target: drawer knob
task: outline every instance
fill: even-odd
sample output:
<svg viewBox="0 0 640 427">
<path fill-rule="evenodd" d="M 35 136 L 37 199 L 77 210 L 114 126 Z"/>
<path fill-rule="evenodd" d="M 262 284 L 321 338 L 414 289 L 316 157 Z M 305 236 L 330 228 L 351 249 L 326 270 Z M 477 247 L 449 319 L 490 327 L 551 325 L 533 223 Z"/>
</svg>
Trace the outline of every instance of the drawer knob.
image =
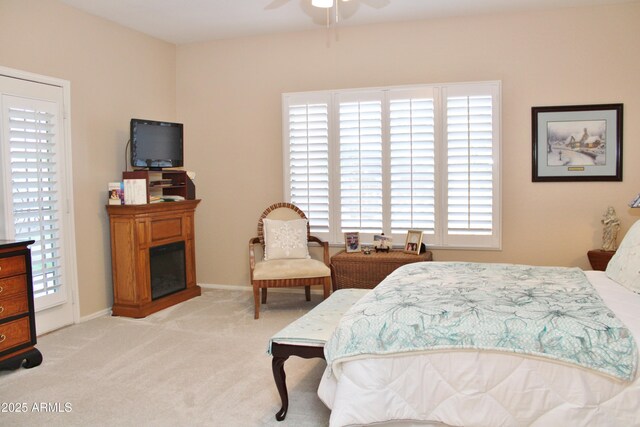
<svg viewBox="0 0 640 427">
<path fill-rule="evenodd" d="M 1 285 L 0 288 L 0 293 L 2 293 L 4 289 Z"/>
<path fill-rule="evenodd" d="M 2 334 L 0 334 L 0 343 L 4 342 L 6 339 L 6 335 Z"/>
<path fill-rule="evenodd" d="M 4 310 L 4 307 L 2 306 L 0 306 L 0 313 L 1 315 Z"/>
</svg>

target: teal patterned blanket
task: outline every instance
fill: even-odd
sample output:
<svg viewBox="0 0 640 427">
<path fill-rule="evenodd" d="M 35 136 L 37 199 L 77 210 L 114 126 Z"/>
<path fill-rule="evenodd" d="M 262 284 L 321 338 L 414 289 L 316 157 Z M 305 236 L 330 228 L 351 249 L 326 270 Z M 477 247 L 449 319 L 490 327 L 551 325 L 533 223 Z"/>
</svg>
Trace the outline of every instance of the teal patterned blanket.
<svg viewBox="0 0 640 427">
<path fill-rule="evenodd" d="M 340 362 L 369 355 L 376 357 L 403 353 L 469 349 L 508 352 L 551 359 L 588 368 L 627 381 L 634 380 L 638 362 L 637 348 L 631 333 L 605 304 L 579 268 L 541 267 L 507 264 L 447 263 L 426 262 L 407 265 L 398 269 L 348 311 L 325 346 L 325 356 L 328 364 L 338 376 Z"/>
</svg>

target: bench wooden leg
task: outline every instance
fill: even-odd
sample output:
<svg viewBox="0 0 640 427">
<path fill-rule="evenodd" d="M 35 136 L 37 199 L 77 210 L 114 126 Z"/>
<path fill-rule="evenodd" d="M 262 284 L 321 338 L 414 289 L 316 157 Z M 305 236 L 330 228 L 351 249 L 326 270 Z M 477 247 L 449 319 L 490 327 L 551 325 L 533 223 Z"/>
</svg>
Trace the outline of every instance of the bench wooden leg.
<svg viewBox="0 0 640 427">
<path fill-rule="evenodd" d="M 281 409 L 277 412 L 275 416 L 277 421 L 281 421 L 285 419 L 288 408 L 288 394 L 286 384 L 286 375 L 284 369 L 284 364 L 288 358 L 288 356 L 284 357 L 273 357 L 272 362 L 272 369 L 275 382 L 281 399 L 282 405 Z"/>
<path fill-rule="evenodd" d="M 284 364 L 290 356 L 296 356 L 307 359 L 314 358 L 320 358 L 324 359 L 324 348 L 320 347 L 300 346 L 296 345 L 272 343 L 271 353 L 273 357 L 272 362 L 272 369 L 275 382 L 281 399 L 282 405 L 281 409 L 276 414 L 276 420 L 281 421 L 285 419 L 288 409 L 288 393 L 286 385 L 286 375 L 284 369 Z"/>
</svg>

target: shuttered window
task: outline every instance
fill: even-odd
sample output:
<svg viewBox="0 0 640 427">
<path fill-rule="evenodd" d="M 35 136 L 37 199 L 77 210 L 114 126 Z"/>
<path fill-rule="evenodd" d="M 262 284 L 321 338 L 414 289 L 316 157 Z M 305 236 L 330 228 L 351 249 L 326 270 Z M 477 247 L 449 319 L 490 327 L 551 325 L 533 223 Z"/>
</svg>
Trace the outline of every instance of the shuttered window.
<svg viewBox="0 0 640 427">
<path fill-rule="evenodd" d="M 484 235 L 492 233 L 493 167 L 492 102 L 491 96 L 462 96 L 447 98 L 447 176 L 448 188 L 447 196 L 448 210 L 447 229 L 450 234 Z"/>
<path fill-rule="evenodd" d="M 340 185 L 340 232 L 358 231 L 364 233 L 379 233 L 383 232 L 382 143 L 382 102 L 379 95 L 375 96 L 371 99 L 362 99 L 371 97 L 357 94 L 362 100 L 346 100 L 350 95 L 340 97 L 339 108 L 339 150 L 340 156 L 339 163 Z"/>
<path fill-rule="evenodd" d="M 287 173 L 289 200 L 303 210 L 309 219 L 312 233 L 327 236 L 329 232 L 329 121 L 329 103 L 321 98 L 313 99 L 306 103 L 294 103 L 287 108 L 286 121 L 288 140 L 285 161 Z"/>
<path fill-rule="evenodd" d="M 432 247 L 481 248 L 500 248 L 500 82 L 483 82 L 469 84 L 429 85 L 289 94 L 283 95 L 284 148 L 286 153 L 285 182 L 285 197 L 307 213 L 313 230 L 332 243 L 343 243 L 343 232 L 358 231 L 364 244 L 371 243 L 372 234 L 384 233 L 393 237 L 394 244 L 403 245 L 408 229 L 418 229 L 424 231 L 424 241 Z"/>
<path fill-rule="evenodd" d="M 60 208 L 57 175 L 57 153 L 56 148 L 57 104 L 44 101 L 28 101 L 28 105 L 20 106 L 24 101 L 18 98 L 5 97 L 7 107 L 5 111 L 8 121 L 8 152 L 9 178 L 11 182 L 11 214 L 13 218 L 13 237 L 17 240 L 35 240 L 31 248 L 34 297 L 37 299 L 48 296 L 51 304 L 60 299 L 64 300 L 65 295 L 56 295 L 62 285 L 61 281 L 59 212 Z"/>
<path fill-rule="evenodd" d="M 426 91 L 391 91 L 389 103 L 390 189 L 391 230 L 393 234 L 405 233 L 410 229 L 419 229 L 428 234 L 434 235 L 435 230 L 435 112 L 433 94 L 413 93 Z"/>
</svg>

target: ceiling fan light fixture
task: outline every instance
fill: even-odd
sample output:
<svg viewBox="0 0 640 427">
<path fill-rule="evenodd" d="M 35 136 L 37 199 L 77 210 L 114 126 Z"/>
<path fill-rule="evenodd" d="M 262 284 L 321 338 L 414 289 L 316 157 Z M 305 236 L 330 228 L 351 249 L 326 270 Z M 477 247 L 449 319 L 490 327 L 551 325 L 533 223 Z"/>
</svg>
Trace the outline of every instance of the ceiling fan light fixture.
<svg viewBox="0 0 640 427">
<path fill-rule="evenodd" d="M 313 6 L 321 8 L 329 8 L 333 7 L 333 0 L 312 0 L 312 2 L 311 2 Z"/>
</svg>

